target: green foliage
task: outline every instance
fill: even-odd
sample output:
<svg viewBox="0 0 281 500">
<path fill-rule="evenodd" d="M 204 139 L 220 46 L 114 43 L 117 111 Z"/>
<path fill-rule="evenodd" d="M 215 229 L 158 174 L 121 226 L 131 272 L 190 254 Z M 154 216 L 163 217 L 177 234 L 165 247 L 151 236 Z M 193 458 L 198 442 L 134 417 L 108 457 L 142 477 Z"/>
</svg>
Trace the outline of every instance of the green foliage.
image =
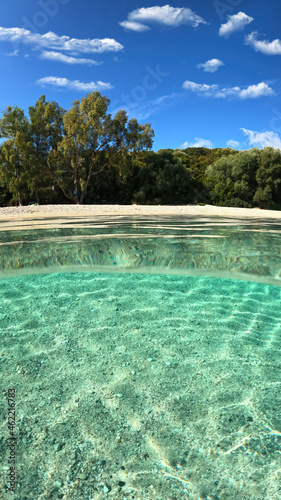
<svg viewBox="0 0 281 500">
<path fill-rule="evenodd" d="M 281 154 L 280 150 L 274 150 L 273 148 L 267 147 L 261 153 L 261 159 L 259 168 L 256 174 L 256 179 L 258 187 L 254 195 L 254 201 L 260 208 L 277 209 L 281 210 Z"/>
<path fill-rule="evenodd" d="M 184 204 L 188 203 L 190 191 L 190 173 L 178 159 L 174 158 L 173 154 L 165 150 L 161 150 L 156 153 L 149 153 L 141 163 L 139 159 L 135 160 L 134 166 L 138 169 L 135 175 L 135 182 L 133 198 L 133 202 L 144 204 L 171 204 L 173 203 Z"/>
<path fill-rule="evenodd" d="M 1 138 L 8 139 L 1 145 L 0 156 L 1 160 L 0 167 L 0 177 L 1 183 L 13 196 L 13 201 L 17 204 L 22 204 L 23 201 L 35 196 L 38 202 L 46 190 L 50 193 L 52 181 L 48 167 L 48 154 L 56 148 L 58 143 L 62 137 L 62 118 L 63 110 L 54 102 L 49 103 L 45 101 L 45 96 L 41 96 L 34 106 L 29 108 L 29 121 L 25 116 L 23 111 L 16 106 L 7 108 L 0 123 L 0 130 Z"/>
<path fill-rule="evenodd" d="M 144 149 L 150 149 L 152 145 L 152 140 L 154 133 L 149 124 L 141 125 L 134 119 L 128 121 L 127 113 L 123 110 L 118 111 L 113 119 L 107 111 L 110 100 L 98 92 L 93 92 L 80 101 L 75 101 L 71 109 L 63 117 L 64 131 L 64 136 L 58 148 L 66 158 L 65 167 L 67 175 L 72 181 L 72 189 L 74 189 L 76 203 L 83 203 L 87 196 L 90 185 L 94 177 L 112 164 L 120 166 L 125 156 L 130 152 L 136 153 Z M 70 186 L 64 193 L 70 198 Z"/>
<path fill-rule="evenodd" d="M 207 149 L 202 147 L 181 149 L 161 149 L 156 153 L 151 151 L 154 133 L 149 123 L 139 124 L 136 119 L 129 120 L 125 110 L 118 111 L 113 118 L 108 112 L 109 99 L 98 92 L 93 92 L 80 100 L 76 100 L 68 111 L 63 110 L 56 102 L 48 102 L 43 94 L 34 105 L 30 106 L 28 118 L 18 106 L 6 108 L 0 121 L 0 205 L 26 203 L 34 199 L 41 203 L 112 203 L 167 204 L 210 203 L 223 206 L 252 207 L 281 210 L 281 151 L 270 148 L 239 151 L 228 148 Z"/>
<path fill-rule="evenodd" d="M 210 192 L 212 202 L 217 205 L 243 207 L 250 207 L 257 206 L 261 208 L 265 208 L 280 209 L 281 203 L 281 152 L 272 148 L 265 148 L 262 150 L 255 148 L 248 151 L 242 151 L 234 156 L 223 157 L 207 168 L 205 176 L 205 182 Z"/>
<path fill-rule="evenodd" d="M 41 197 L 45 197 L 49 194 L 55 182 L 53 172 L 49 169 L 48 156 L 55 151 L 63 136 L 63 116 L 65 112 L 56 102 L 46 102 L 46 97 L 42 95 L 34 106 L 29 107 L 30 128 L 29 132 L 30 148 L 29 154 L 30 164 L 28 171 L 29 175 L 29 186 L 31 195 L 36 197 L 38 203 Z"/>
</svg>

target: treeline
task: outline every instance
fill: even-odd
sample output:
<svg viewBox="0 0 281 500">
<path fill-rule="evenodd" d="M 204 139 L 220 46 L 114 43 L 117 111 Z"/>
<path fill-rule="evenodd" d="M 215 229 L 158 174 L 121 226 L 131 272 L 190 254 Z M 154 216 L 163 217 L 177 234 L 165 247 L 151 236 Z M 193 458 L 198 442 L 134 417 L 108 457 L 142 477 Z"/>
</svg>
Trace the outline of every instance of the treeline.
<svg viewBox="0 0 281 500">
<path fill-rule="evenodd" d="M 110 100 L 96 91 L 79 101 L 74 101 L 70 110 L 65 111 L 55 102 L 46 102 L 45 96 L 41 96 L 34 106 L 30 106 L 28 119 L 19 107 L 8 107 L 0 121 L 0 136 L 3 140 L 0 149 L 0 205 L 23 204 L 33 201 L 43 204 L 70 203 L 170 204 L 207 203 L 223 206 L 256 207 L 281 210 L 281 152 L 272 148 L 256 149 L 239 152 L 229 148 L 220 149 L 190 148 L 183 150 L 162 149 L 155 153 L 151 151 L 154 134 L 150 124 L 140 125 L 136 119 L 129 120 L 125 111 L 120 111 L 113 117 L 107 112 Z"/>
</svg>

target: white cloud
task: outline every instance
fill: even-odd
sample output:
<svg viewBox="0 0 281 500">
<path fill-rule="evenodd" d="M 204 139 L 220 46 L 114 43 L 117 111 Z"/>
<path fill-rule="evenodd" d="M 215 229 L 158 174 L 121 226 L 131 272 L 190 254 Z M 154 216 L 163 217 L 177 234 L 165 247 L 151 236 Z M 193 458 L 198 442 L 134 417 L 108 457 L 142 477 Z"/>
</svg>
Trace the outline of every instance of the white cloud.
<svg viewBox="0 0 281 500">
<path fill-rule="evenodd" d="M 240 143 L 237 141 L 230 139 L 232 140 L 228 140 L 227 142 L 227 146 L 231 148 L 236 149 L 240 146 Z"/>
<path fill-rule="evenodd" d="M 186 90 L 190 90 L 194 92 L 199 92 L 204 93 L 216 91 L 218 89 L 218 85 L 214 85 L 200 84 L 193 82 L 189 81 L 185 81 L 183 85 L 183 88 Z"/>
<path fill-rule="evenodd" d="M 205 63 L 201 63 L 197 65 L 197 68 L 202 68 L 204 72 L 209 72 L 213 73 L 217 71 L 219 67 L 224 65 L 224 64 L 221 60 L 217 59 L 214 58 L 214 59 L 209 60 Z"/>
<path fill-rule="evenodd" d="M 161 96 L 155 99 L 149 100 L 142 102 L 133 102 L 126 104 L 120 100 L 114 101 L 110 104 L 113 108 L 110 114 L 114 115 L 118 110 L 123 109 L 126 111 L 129 117 L 136 118 L 139 120 L 145 120 L 153 114 L 166 107 L 172 105 L 179 95 L 175 93 L 170 94 Z"/>
<path fill-rule="evenodd" d="M 1 54 L 9 57 L 18 56 L 19 52 L 18 50 L 14 50 L 13 52 L 7 53 L 6 53 Z"/>
<path fill-rule="evenodd" d="M 228 37 L 233 33 L 237 31 L 241 31 L 250 23 L 255 19 L 251 17 L 242 12 L 239 12 L 239 13 L 235 15 L 227 16 L 228 21 L 224 24 L 222 24 L 219 30 L 219 35 L 227 38 Z"/>
<path fill-rule="evenodd" d="M 276 39 L 271 42 L 267 40 L 257 40 L 258 34 L 257 32 L 252 32 L 250 35 L 246 36 L 245 40 L 247 45 L 248 45 L 255 49 L 255 50 L 267 55 L 281 55 L 281 40 L 277 39 Z"/>
<path fill-rule="evenodd" d="M 248 87 L 248 88 L 241 91 L 239 96 L 241 99 L 252 98 L 257 98 L 262 96 L 275 95 L 275 93 L 273 89 L 263 82 L 262 82 L 257 85 L 253 85 Z"/>
<path fill-rule="evenodd" d="M 211 149 L 213 148 L 212 142 L 210 140 L 199 138 L 195 138 L 195 142 L 194 143 L 184 142 L 180 147 L 181 149 L 185 149 L 191 147 L 203 147 Z"/>
<path fill-rule="evenodd" d="M 149 27 L 141 23 L 136 22 L 132 21 L 123 21 L 125 22 L 120 22 L 119 24 L 126 29 L 131 30 L 137 32 L 142 32 L 146 31 L 150 29 Z"/>
<path fill-rule="evenodd" d="M 77 51 L 77 53 L 102 53 L 108 51 L 119 51 L 123 49 L 122 45 L 113 39 L 106 38 L 102 39 L 81 39 L 71 38 L 68 36 L 59 36 L 53 32 L 49 32 L 43 35 L 21 28 L 6 28 L 0 27 L 0 41 L 6 41 L 14 43 L 21 43 L 34 46 L 36 48 L 45 48 L 57 50 L 72 51 Z"/>
<path fill-rule="evenodd" d="M 189 81 L 185 81 L 182 87 L 186 90 L 190 90 L 209 97 L 218 98 L 224 98 L 229 97 L 241 99 L 257 98 L 262 96 L 266 96 L 275 95 L 275 91 L 270 87 L 266 83 L 262 82 L 256 85 L 252 85 L 245 89 L 241 89 L 240 87 L 221 88 L 217 85 L 198 84 L 194 82 Z"/>
<path fill-rule="evenodd" d="M 50 51 L 43 51 L 40 56 L 40 59 L 45 60 L 50 60 L 64 63 L 73 65 L 74 64 L 80 64 L 85 65 L 83 64 L 92 65 L 98 65 L 102 64 L 102 62 L 98 62 L 90 59 L 81 58 L 77 58 L 70 56 L 64 54 L 60 52 Z"/>
<path fill-rule="evenodd" d="M 258 146 L 263 148 L 266 147 L 272 147 L 276 149 L 281 149 L 281 140 L 278 135 L 278 134 L 271 131 L 262 132 L 252 131 L 247 129 L 241 128 L 245 135 L 247 135 L 249 140 L 250 144 L 258 147 Z"/>
<path fill-rule="evenodd" d="M 196 28 L 201 24 L 207 24 L 205 20 L 196 14 L 189 8 L 175 8 L 169 5 L 163 6 L 156 6 L 145 8 L 139 8 L 129 13 L 128 20 L 119 24 L 127 29 L 131 29 L 135 31 L 143 31 L 148 28 L 145 23 L 159 23 L 169 27 L 175 28 L 183 25 L 187 25 Z M 141 28 L 138 29 L 137 23 Z"/>
<path fill-rule="evenodd" d="M 50 85 L 61 88 L 66 88 L 70 89 L 86 91 L 90 92 L 95 91 L 106 89 L 111 89 L 114 87 L 109 83 L 105 83 L 100 81 L 96 82 L 91 82 L 87 83 L 81 82 L 78 80 L 69 80 L 66 78 L 62 78 L 50 76 L 39 79 L 36 83 L 42 85 Z"/>
</svg>

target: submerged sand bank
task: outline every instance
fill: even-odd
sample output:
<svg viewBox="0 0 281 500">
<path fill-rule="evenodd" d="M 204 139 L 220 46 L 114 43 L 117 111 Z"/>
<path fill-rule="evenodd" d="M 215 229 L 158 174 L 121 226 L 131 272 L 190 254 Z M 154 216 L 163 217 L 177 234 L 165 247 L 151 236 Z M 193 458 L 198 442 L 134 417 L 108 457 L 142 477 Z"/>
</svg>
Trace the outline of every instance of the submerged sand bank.
<svg viewBox="0 0 281 500">
<path fill-rule="evenodd" d="M 43 205 L 39 206 L 4 207 L 0 209 L 0 222 L 9 219 L 15 221 L 35 218 L 60 217 L 74 217 L 102 215 L 128 216 L 135 215 L 155 215 L 162 216 L 170 215 L 208 217 L 214 216 L 236 218 L 252 218 L 263 219 L 268 218 L 281 219 L 281 211 L 266 210 L 242 208 L 226 207 L 220 207 L 209 205 L 201 206 L 197 205 L 173 206 L 129 205 Z"/>
</svg>

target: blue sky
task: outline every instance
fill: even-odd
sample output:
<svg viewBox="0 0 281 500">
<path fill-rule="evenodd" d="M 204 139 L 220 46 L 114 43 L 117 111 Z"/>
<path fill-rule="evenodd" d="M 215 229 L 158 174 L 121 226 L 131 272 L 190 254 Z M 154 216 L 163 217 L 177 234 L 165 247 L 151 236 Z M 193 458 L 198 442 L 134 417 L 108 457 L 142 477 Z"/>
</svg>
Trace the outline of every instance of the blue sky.
<svg viewBox="0 0 281 500">
<path fill-rule="evenodd" d="M 0 109 L 4 110 L 7 105 L 17 105 L 27 111 L 43 93 L 50 100 L 54 100 L 67 110 L 75 99 L 80 99 L 93 90 L 98 90 L 112 100 L 109 111 L 113 113 L 119 109 L 126 109 L 130 117 L 136 117 L 141 123 L 150 122 L 155 132 L 154 149 L 186 147 L 196 145 L 210 147 L 234 147 L 238 149 L 271 146 L 281 148 L 281 90 L 280 69 L 281 53 L 280 2 L 274 0 L 207 0 L 176 1 L 168 4 L 155 1 L 136 0 L 43 0 L 35 1 L 9 0 L 2 11 L 0 25 L 0 58 L 2 71 L 0 77 Z"/>
</svg>

